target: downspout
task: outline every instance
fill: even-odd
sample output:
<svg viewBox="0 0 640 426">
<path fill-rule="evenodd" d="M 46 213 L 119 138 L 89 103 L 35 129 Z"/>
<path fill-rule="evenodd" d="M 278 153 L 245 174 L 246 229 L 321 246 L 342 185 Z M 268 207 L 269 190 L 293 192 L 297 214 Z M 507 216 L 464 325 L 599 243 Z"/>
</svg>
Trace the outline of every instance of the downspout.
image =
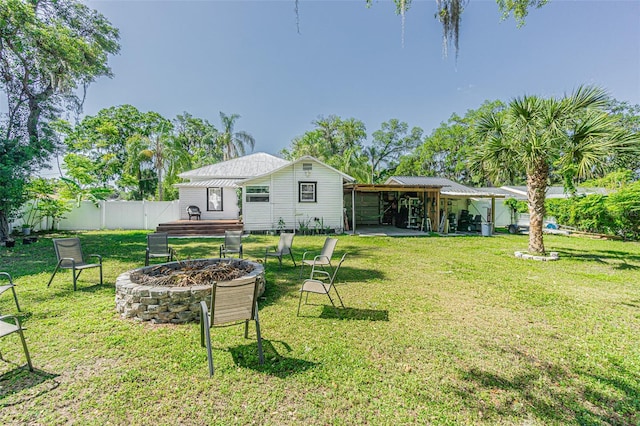
<svg viewBox="0 0 640 426">
<path fill-rule="evenodd" d="M 440 214 L 440 190 L 439 188 L 436 192 L 436 207 L 435 205 L 436 221 L 435 228 L 437 232 L 440 232 L 439 225 L 440 227 L 440 219 L 441 221 Z"/>
<path fill-rule="evenodd" d="M 495 231 L 495 212 L 496 212 L 495 208 L 496 206 L 495 202 L 495 198 L 493 195 L 491 198 L 491 224 L 492 222 L 491 229 L 491 230 L 492 235 Z"/>
<path fill-rule="evenodd" d="M 356 235 L 356 224 L 355 205 L 355 198 L 356 200 L 355 193 L 355 185 L 352 189 L 352 231 L 353 235 Z"/>
</svg>

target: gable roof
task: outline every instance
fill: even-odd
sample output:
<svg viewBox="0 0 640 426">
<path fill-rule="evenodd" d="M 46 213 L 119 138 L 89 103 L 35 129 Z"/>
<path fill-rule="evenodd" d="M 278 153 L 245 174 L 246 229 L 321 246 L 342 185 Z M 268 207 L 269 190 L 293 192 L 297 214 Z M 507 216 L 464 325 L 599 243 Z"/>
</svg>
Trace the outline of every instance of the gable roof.
<svg viewBox="0 0 640 426">
<path fill-rule="evenodd" d="M 269 175 L 281 170 L 289 166 L 293 166 L 301 162 L 308 161 L 312 161 L 325 167 L 329 169 L 342 176 L 343 180 L 347 182 L 352 182 L 356 180 L 354 178 L 324 163 L 314 157 L 310 156 L 303 156 L 293 161 L 283 165 L 266 173 L 249 178 L 242 182 L 243 185 L 248 182 L 250 182 L 255 179 L 262 178 Z"/>
<path fill-rule="evenodd" d="M 185 179 L 195 180 L 224 179 L 234 179 L 239 180 L 262 175 L 274 170 L 290 164 L 290 162 L 281 158 L 265 153 L 260 152 L 218 163 L 181 173 L 178 176 Z"/>
<path fill-rule="evenodd" d="M 440 192 L 442 195 L 470 197 L 489 197 L 497 195 L 486 191 L 481 191 L 460 184 L 445 178 L 436 177 L 414 176 L 394 176 L 387 179 L 386 184 L 410 185 L 431 186 L 440 186 L 441 188 Z"/>
</svg>

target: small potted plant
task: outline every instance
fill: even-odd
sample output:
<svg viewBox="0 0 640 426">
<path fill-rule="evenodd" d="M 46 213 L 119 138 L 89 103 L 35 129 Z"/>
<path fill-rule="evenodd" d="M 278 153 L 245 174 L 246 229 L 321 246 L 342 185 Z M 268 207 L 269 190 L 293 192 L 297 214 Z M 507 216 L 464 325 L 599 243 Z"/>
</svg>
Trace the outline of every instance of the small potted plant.
<svg viewBox="0 0 640 426">
<path fill-rule="evenodd" d="M 31 232 L 31 226 L 27 223 L 23 223 L 22 226 L 22 234 L 25 236 L 29 236 Z"/>
</svg>

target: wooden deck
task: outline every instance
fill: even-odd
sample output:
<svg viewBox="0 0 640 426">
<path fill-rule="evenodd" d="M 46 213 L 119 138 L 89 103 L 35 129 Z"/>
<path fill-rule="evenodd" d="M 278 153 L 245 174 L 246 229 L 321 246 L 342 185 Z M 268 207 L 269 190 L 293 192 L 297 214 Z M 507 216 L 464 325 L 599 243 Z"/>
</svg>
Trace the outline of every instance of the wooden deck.
<svg viewBox="0 0 640 426">
<path fill-rule="evenodd" d="M 224 236 L 225 230 L 243 230 L 243 223 L 237 220 L 180 220 L 159 224 L 156 229 L 157 232 L 165 232 L 172 236 Z"/>
</svg>

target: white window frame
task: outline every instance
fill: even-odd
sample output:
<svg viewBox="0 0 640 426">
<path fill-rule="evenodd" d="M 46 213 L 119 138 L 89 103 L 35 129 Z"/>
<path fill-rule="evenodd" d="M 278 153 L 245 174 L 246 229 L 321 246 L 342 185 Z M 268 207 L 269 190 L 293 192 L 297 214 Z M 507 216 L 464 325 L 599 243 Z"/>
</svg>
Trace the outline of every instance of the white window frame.
<svg viewBox="0 0 640 426">
<path fill-rule="evenodd" d="M 245 200 L 247 203 L 260 202 L 270 202 L 270 189 L 268 185 L 252 185 L 245 187 Z"/>
<path fill-rule="evenodd" d="M 207 211 L 223 211 L 223 187 L 208 187 L 207 190 Z M 219 208 L 214 208 L 212 205 L 212 195 L 219 196 Z"/>
</svg>

